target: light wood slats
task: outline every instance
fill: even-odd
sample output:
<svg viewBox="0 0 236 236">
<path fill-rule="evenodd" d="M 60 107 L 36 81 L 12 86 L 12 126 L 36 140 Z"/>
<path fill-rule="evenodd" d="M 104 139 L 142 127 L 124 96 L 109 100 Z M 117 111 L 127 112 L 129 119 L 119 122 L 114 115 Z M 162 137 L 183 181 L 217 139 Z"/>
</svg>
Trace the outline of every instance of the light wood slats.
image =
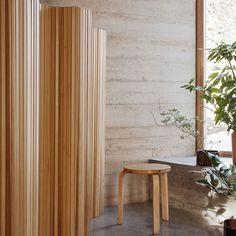
<svg viewBox="0 0 236 236">
<path fill-rule="evenodd" d="M 1 203 L 0 226 L 1 236 L 37 236 L 38 206 L 38 121 L 39 96 L 38 98 L 39 79 L 38 58 L 39 54 L 38 39 L 39 34 L 38 29 L 39 4 L 38 1 L 24 0 L 2 0 L 0 3 L 0 29 L 1 33 L 0 42 L 1 53 L 0 66 L 0 74 L 1 72 L 0 84 L 1 96 L 0 94 L 1 128 L 0 141 L 1 145 L 0 168 L 0 189 Z"/>
<path fill-rule="evenodd" d="M 32 235 L 38 236 L 39 204 L 39 149 L 39 87 L 40 83 L 39 78 L 39 65 L 40 61 L 39 54 L 39 17 L 40 5 L 38 0 L 32 3 L 32 14 L 31 16 L 33 20 L 33 34 L 35 38 L 33 42 L 33 47 L 35 51 L 32 58 L 33 62 L 34 69 L 33 67 L 33 78 L 38 78 L 33 80 L 33 93 L 35 101 L 32 103 L 37 104 L 33 108 L 34 117 L 33 119 L 34 123 L 33 128 L 34 135 L 33 144 L 33 156 L 34 160 L 32 166 L 33 166 L 32 171 L 33 180 L 32 183 L 32 193 L 33 191 L 32 200 L 32 212 L 34 213 L 32 217 L 33 221 L 32 226 Z"/>
<path fill-rule="evenodd" d="M 88 80 L 90 73 L 90 62 L 89 51 L 91 36 L 91 11 L 80 8 L 67 8 L 49 7 L 42 4 L 40 18 L 41 25 L 40 36 L 41 67 L 40 106 L 40 197 L 39 235 L 45 236 L 58 235 L 66 236 L 70 235 L 79 236 L 87 235 L 88 214 L 87 211 L 88 206 L 87 201 L 87 176 L 94 173 L 88 173 L 88 148 L 87 144 L 88 130 Z"/>
<path fill-rule="evenodd" d="M 96 58 L 97 52 L 97 37 L 95 38 L 96 34 L 92 29 L 91 42 L 91 56 L 90 60 L 91 64 L 91 76 L 89 77 L 88 84 L 88 144 L 87 142 L 88 148 L 88 173 L 89 173 L 94 173 L 93 175 L 89 174 L 88 174 L 87 179 L 87 183 L 88 189 L 87 187 L 88 203 L 88 210 L 89 218 L 93 218 L 94 216 L 94 180 L 95 173 L 94 167 L 94 137 L 95 139 L 94 115 L 95 103 L 94 105 L 95 99 L 95 91 L 96 83 L 95 85 L 96 70 L 96 66 L 97 66 L 96 62 L 97 56 Z"/>
<path fill-rule="evenodd" d="M 92 65 L 91 14 L 89 10 L 78 8 L 58 8 L 43 6 L 39 10 L 39 2 L 28 0 L 2 0 L 0 4 L 0 47 L 1 51 L 0 62 L 0 145 L 0 230 L 1 236 L 18 236 L 87 235 L 90 204 L 88 200 L 92 198 L 93 216 L 103 213 L 104 140 L 105 80 L 105 35 L 103 31 L 97 30 L 94 46 L 96 53 Z"/>
<path fill-rule="evenodd" d="M 105 127 L 106 121 L 105 123 L 106 105 L 106 49 L 107 45 L 106 38 L 106 32 L 102 30 L 99 30 L 99 35 L 98 39 L 99 43 L 98 58 L 99 68 L 100 68 L 99 72 L 100 78 L 99 80 L 101 84 L 100 87 L 100 117 L 101 117 L 99 129 L 100 145 L 100 160 L 96 160 L 97 162 L 97 166 L 101 165 L 100 166 L 100 194 L 98 195 L 97 202 L 99 201 L 100 202 L 99 206 L 95 207 L 95 215 L 97 216 L 102 213 L 104 212 L 104 189 L 105 167 Z"/>
<path fill-rule="evenodd" d="M 95 29 L 95 27 L 92 31 L 92 75 L 89 81 L 89 101 L 88 105 L 89 109 L 89 130 L 88 147 L 89 155 L 90 173 L 94 173 L 93 177 L 92 175 L 88 176 L 89 195 L 88 195 L 90 204 L 89 205 L 89 217 L 96 217 L 102 214 L 104 210 L 104 173 L 105 151 L 105 94 L 106 53 L 106 32 L 100 29 Z"/>
<path fill-rule="evenodd" d="M 0 211 L 0 235 L 6 236 L 6 202 L 7 204 L 6 195 L 6 2 L 1 0 L 0 7 L 0 62 L 0 156 Z"/>
</svg>

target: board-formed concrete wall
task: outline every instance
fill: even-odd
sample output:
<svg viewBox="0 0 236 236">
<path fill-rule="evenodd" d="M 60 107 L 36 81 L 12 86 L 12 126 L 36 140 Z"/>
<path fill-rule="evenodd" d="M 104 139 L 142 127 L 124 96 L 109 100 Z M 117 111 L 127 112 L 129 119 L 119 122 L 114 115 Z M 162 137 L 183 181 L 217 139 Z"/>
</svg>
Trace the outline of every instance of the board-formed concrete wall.
<svg viewBox="0 0 236 236">
<path fill-rule="evenodd" d="M 174 107 L 179 109 L 189 117 L 194 117 L 195 109 L 195 97 L 179 87 L 195 76 L 195 0 L 79 0 L 44 0 L 40 2 L 48 2 L 61 5 L 78 5 L 92 9 L 94 27 L 102 28 L 107 31 L 107 77 L 106 122 L 106 151 L 105 204 L 110 205 L 116 204 L 117 188 L 117 174 L 125 163 L 136 161 L 147 161 L 150 157 L 190 155 L 194 154 L 194 141 L 190 138 L 184 140 L 180 139 L 179 132 L 174 128 L 156 127 L 151 113 L 154 112 L 158 119 L 160 112 Z M 149 199 L 149 191 L 148 179 L 143 176 L 126 176 L 125 203 L 144 201 Z"/>
</svg>

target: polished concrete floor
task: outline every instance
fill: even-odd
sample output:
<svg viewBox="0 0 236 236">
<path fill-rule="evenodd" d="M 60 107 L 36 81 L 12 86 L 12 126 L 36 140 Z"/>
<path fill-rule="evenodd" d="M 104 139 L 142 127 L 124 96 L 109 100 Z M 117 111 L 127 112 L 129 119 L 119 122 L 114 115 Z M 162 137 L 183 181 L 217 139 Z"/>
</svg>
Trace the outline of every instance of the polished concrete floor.
<svg viewBox="0 0 236 236">
<path fill-rule="evenodd" d="M 111 207 L 105 209 L 105 214 L 91 221 L 90 226 L 90 235 L 93 236 L 143 236 L 152 235 L 152 208 L 151 204 L 147 203 L 143 203 L 141 204 L 136 204 L 125 206 L 124 213 L 124 224 L 120 226 L 116 224 L 117 214 L 117 207 Z M 212 226 L 207 225 L 207 223 L 200 219 L 200 218 L 180 210 L 170 209 L 170 222 L 161 222 L 161 235 L 164 236 L 218 236 L 223 236 L 222 227 Z"/>
</svg>

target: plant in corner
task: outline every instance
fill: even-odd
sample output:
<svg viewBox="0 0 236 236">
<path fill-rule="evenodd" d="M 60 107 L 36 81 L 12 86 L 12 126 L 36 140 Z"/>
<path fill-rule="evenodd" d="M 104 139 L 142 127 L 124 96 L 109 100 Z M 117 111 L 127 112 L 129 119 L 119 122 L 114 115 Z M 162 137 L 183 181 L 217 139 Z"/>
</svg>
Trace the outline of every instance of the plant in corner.
<svg viewBox="0 0 236 236">
<path fill-rule="evenodd" d="M 208 156 L 212 163 L 212 167 L 202 170 L 204 177 L 204 179 L 196 181 L 197 183 L 206 187 L 215 192 L 228 196 L 236 196 L 236 174 L 235 170 L 236 160 L 236 42 L 231 44 L 222 43 L 218 46 L 210 50 L 208 60 L 213 62 L 217 65 L 215 70 L 208 78 L 204 86 L 196 86 L 193 78 L 188 84 L 182 87 L 192 92 L 193 91 L 201 91 L 201 97 L 207 104 L 211 104 L 213 107 L 213 111 L 215 115 L 214 120 L 216 125 L 222 123 L 226 125 L 228 132 L 232 132 L 232 144 L 233 164 L 229 169 L 224 165 L 216 155 L 208 153 Z M 236 220 L 230 219 L 226 220 L 224 225 L 225 235 L 235 235 L 236 231 L 234 227 L 236 224 Z"/>
<path fill-rule="evenodd" d="M 236 74 L 236 41 L 231 45 L 222 43 L 217 47 L 210 50 L 208 58 L 209 61 L 213 61 L 217 66 L 215 70 L 208 78 L 204 86 L 197 86 L 194 79 L 190 80 L 188 84 L 181 87 L 191 91 L 201 91 L 201 97 L 206 103 L 212 105 L 215 116 L 214 120 L 216 124 L 224 123 L 227 127 L 227 131 L 232 133 L 232 141 L 233 163 L 230 167 L 225 166 L 218 156 L 217 154 L 206 151 L 204 151 L 210 162 L 211 167 L 206 167 L 202 169 L 203 178 L 197 181 L 198 184 L 207 188 L 212 192 L 227 197 L 232 197 L 236 199 Z M 167 126 L 174 126 L 183 132 L 182 138 L 190 136 L 194 137 L 198 143 L 197 137 L 198 138 L 197 132 L 194 127 L 194 121 L 185 117 L 176 109 L 171 109 L 166 112 L 162 112 L 161 115 L 165 118 L 161 122 Z M 236 220 L 230 219 L 225 221 L 225 232 L 231 229 L 235 234 L 235 229 L 231 227 L 235 222 Z M 158 126 L 158 123 L 155 118 L 154 114 L 152 114 L 155 122 Z M 217 213 L 222 214 L 222 210 Z"/>
<path fill-rule="evenodd" d="M 194 79 L 191 79 L 187 85 L 181 87 L 191 91 L 201 91 L 202 93 L 201 97 L 206 103 L 210 103 L 214 108 L 215 120 L 215 124 L 224 123 L 227 127 L 228 132 L 233 130 L 232 137 L 234 164 L 227 168 L 217 155 L 217 154 L 206 151 L 204 151 L 210 162 L 211 167 L 202 169 L 203 179 L 197 181 L 197 183 L 206 187 L 217 194 L 222 194 L 228 196 L 236 196 L 236 152 L 236 144 L 234 140 L 236 141 L 236 66 L 236 41 L 231 45 L 229 45 L 222 43 L 217 47 L 210 50 L 208 58 L 209 61 L 213 61 L 219 65 L 213 73 L 208 78 L 204 86 L 196 86 Z M 176 109 L 171 109 L 160 114 L 165 118 L 161 122 L 167 126 L 175 126 L 185 134 L 180 137 L 183 138 L 190 136 L 194 137 L 198 141 L 197 132 L 194 128 L 194 122 L 183 115 Z M 154 122 L 158 125 L 158 124 L 153 113 Z M 223 66 L 219 66 L 223 64 Z"/>
<path fill-rule="evenodd" d="M 184 115 L 177 109 L 176 108 L 172 108 L 165 112 L 161 112 L 160 115 L 164 118 L 160 121 L 166 126 L 173 126 L 177 128 L 183 133 L 180 137 L 183 139 L 190 137 L 194 138 L 196 143 L 198 143 L 205 139 L 204 138 L 204 137 L 199 135 L 199 133 L 195 128 L 196 119 L 192 119 L 188 118 Z M 203 150 L 199 149 L 201 150 L 197 150 L 197 165 L 202 166 L 210 166 L 212 165 L 211 161 L 208 156 L 208 152 L 218 155 L 218 151 L 214 150 Z M 152 114 L 153 118 L 156 125 L 158 125 L 157 121 L 153 113 Z M 215 142 L 211 141 L 210 144 L 215 144 Z M 198 120 L 199 122 L 203 122 L 204 121 Z M 219 141 L 217 143 L 221 141 L 219 139 Z"/>
<path fill-rule="evenodd" d="M 209 159 L 210 167 L 204 167 L 202 170 L 203 178 L 196 181 L 196 183 L 203 186 L 208 188 L 211 191 L 215 192 L 216 194 L 220 194 L 226 196 L 236 196 L 236 166 L 232 164 L 229 168 L 222 162 L 216 153 L 204 150 L 201 151 L 205 153 L 205 156 Z M 173 126 L 177 128 L 182 132 L 181 139 L 184 139 L 189 136 L 193 137 L 197 141 L 198 136 L 194 128 L 194 122 L 190 119 L 189 119 L 182 115 L 178 109 L 171 109 L 166 112 L 160 113 L 164 118 L 161 122 L 166 126 Z"/>
<path fill-rule="evenodd" d="M 233 163 L 236 164 L 236 41 L 232 44 L 228 44 L 222 43 L 218 46 L 214 48 L 209 51 L 208 61 L 212 61 L 216 64 L 215 71 L 210 75 L 206 81 L 204 86 L 199 86 L 195 85 L 195 80 L 191 79 L 188 84 L 181 87 L 191 91 L 202 91 L 201 97 L 207 104 L 211 104 L 213 107 L 213 111 L 215 115 L 214 120 L 216 124 L 224 123 L 227 127 L 227 131 L 232 133 L 232 143 Z"/>
<path fill-rule="evenodd" d="M 208 168 L 204 168 L 202 169 L 203 177 L 205 178 L 196 181 L 196 183 L 202 186 L 207 188 L 211 191 L 215 193 L 217 195 L 222 195 L 228 198 L 232 197 L 236 199 L 236 167 L 235 165 L 231 165 L 230 167 L 225 166 L 225 165 L 219 158 L 216 154 L 214 154 L 207 152 L 207 154 L 212 163 L 212 167 Z M 235 235 L 236 233 L 236 218 L 235 220 L 233 215 L 231 218 L 225 218 L 224 222 L 224 226 L 225 236 Z M 215 217 L 220 216 L 218 215 L 223 215 L 226 210 L 226 206 L 222 205 L 219 209 L 219 210 L 215 212 Z M 212 203 L 210 203 L 210 208 L 212 212 Z M 206 213 L 209 210 L 207 209 Z"/>
<path fill-rule="evenodd" d="M 231 226 L 236 224 L 236 220 L 232 217 L 228 219 L 228 216 L 224 215 L 227 210 L 224 204 L 219 204 L 221 197 L 217 197 L 220 195 L 227 198 L 236 198 L 236 166 L 232 165 L 229 167 L 224 164 L 216 153 L 211 151 L 201 150 L 201 152 L 204 152 L 206 158 L 208 159 L 209 167 L 204 167 L 200 172 L 202 174 L 202 178 L 196 181 L 197 184 L 209 189 L 212 194 L 208 195 L 208 205 L 204 209 L 205 215 L 209 217 L 214 220 L 220 216 L 220 223 L 224 218 L 224 227 L 225 231 L 233 231 L 235 234 L 235 230 Z M 198 139 L 197 132 L 194 127 L 194 120 L 188 118 L 181 114 L 181 113 L 178 109 L 174 108 L 175 109 L 170 109 L 166 112 L 162 112 L 161 114 L 164 118 L 161 122 L 166 126 L 173 126 L 177 128 L 182 132 L 181 139 L 189 138 L 189 136 L 194 138 L 197 143 Z M 153 113 L 154 122 L 158 125 L 157 121 Z M 197 170 L 193 172 L 200 173 Z M 206 160 L 203 161 L 206 163 Z"/>
<path fill-rule="evenodd" d="M 236 167 L 235 165 L 231 165 L 230 167 L 225 166 L 225 165 L 220 159 L 217 155 L 216 155 L 209 152 L 207 154 L 213 165 L 209 168 L 203 168 L 202 171 L 203 175 L 203 179 L 197 181 L 197 184 L 199 184 L 218 194 L 221 194 L 227 196 L 232 196 L 236 197 Z"/>
</svg>

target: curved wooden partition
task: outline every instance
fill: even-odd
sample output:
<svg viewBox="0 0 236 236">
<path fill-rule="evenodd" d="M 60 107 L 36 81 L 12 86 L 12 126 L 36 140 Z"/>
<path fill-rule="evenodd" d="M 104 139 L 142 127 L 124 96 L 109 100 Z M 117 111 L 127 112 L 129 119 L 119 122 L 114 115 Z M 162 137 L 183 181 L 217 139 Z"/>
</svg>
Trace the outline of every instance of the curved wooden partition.
<svg viewBox="0 0 236 236">
<path fill-rule="evenodd" d="M 91 30 L 91 11 L 75 7 L 68 8 L 52 7 L 42 5 L 40 10 L 38 1 L 26 0 L 0 0 L 0 7 L 0 236 L 83 236 L 88 234 L 88 218 L 96 216 L 103 212 L 104 137 L 105 83 L 105 33 L 100 30 Z"/>
<path fill-rule="evenodd" d="M 49 236 L 56 235 L 66 236 L 70 235 L 79 236 L 87 235 L 88 212 L 87 181 L 87 176 L 94 173 L 88 173 L 88 146 L 87 142 L 88 134 L 88 81 L 91 69 L 89 53 L 91 48 L 91 11 L 76 7 L 51 7 L 42 5 L 40 16 L 40 42 L 41 62 L 40 77 L 41 81 L 40 90 L 40 207 L 39 236 Z"/>
<path fill-rule="evenodd" d="M 26 0 L 1 0 L 0 3 L 0 109 L 0 236 L 33 236 L 37 235 L 38 223 L 38 135 L 39 85 L 39 53 L 38 40 L 39 34 L 38 30 L 39 18 L 39 5 L 38 1 Z"/>
<path fill-rule="evenodd" d="M 106 33 L 104 30 L 93 28 L 92 31 L 92 45 L 91 49 L 92 61 L 91 59 L 92 67 L 92 75 L 89 81 L 89 104 L 89 136 L 88 140 L 89 160 L 90 172 L 95 174 L 88 176 L 89 195 L 89 214 L 90 218 L 100 216 L 104 211 L 104 185 L 105 151 L 105 85 L 106 63 Z"/>
</svg>

